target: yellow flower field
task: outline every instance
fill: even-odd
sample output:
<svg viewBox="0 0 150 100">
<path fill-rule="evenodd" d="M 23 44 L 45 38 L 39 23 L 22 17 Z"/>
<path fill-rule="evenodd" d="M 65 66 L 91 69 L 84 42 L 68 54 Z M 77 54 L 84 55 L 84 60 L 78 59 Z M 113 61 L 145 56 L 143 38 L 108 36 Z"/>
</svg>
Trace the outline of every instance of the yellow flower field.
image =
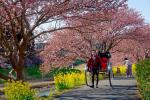
<svg viewBox="0 0 150 100">
<path fill-rule="evenodd" d="M 38 92 L 34 89 L 30 89 L 30 84 L 27 82 L 17 81 L 13 81 L 11 82 L 7 82 L 5 85 L 4 89 L 4 93 L 8 100 L 37 100 L 37 94 Z"/>
<path fill-rule="evenodd" d="M 119 66 L 113 66 L 112 69 L 113 73 L 116 74 L 117 74 L 117 71 L 118 69 L 121 75 L 125 75 L 126 73 L 126 69 L 127 69 L 125 65 L 121 65 Z M 136 72 L 136 65 L 134 64 L 132 64 L 132 70 L 133 76 Z"/>
<path fill-rule="evenodd" d="M 56 89 L 58 90 L 71 88 L 75 86 L 81 85 L 85 83 L 85 77 L 84 72 L 80 72 L 82 73 L 75 73 L 61 74 L 61 73 L 54 77 L 55 85 Z"/>
</svg>

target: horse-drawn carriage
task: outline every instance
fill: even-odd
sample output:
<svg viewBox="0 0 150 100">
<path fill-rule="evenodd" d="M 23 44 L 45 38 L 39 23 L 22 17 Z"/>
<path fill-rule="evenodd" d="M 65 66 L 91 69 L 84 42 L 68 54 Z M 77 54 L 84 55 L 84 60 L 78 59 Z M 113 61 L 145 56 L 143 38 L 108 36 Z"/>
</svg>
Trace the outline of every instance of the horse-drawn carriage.
<svg viewBox="0 0 150 100">
<path fill-rule="evenodd" d="M 100 60 L 99 73 L 100 74 L 106 75 L 108 77 L 110 86 L 112 86 L 112 81 L 111 80 L 113 76 L 111 63 L 110 60 L 111 56 L 109 52 L 104 52 L 106 53 L 98 53 L 98 56 Z M 91 86 L 92 84 L 92 74 L 90 70 L 89 70 L 87 65 L 86 64 L 85 71 L 85 76 L 86 84 L 87 86 Z"/>
</svg>

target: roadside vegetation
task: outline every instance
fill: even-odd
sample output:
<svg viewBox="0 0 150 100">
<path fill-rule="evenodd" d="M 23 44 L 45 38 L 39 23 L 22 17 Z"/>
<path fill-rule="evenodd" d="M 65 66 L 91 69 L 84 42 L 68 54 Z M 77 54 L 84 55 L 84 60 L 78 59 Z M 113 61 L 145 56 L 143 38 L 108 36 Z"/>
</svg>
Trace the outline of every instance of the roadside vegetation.
<svg viewBox="0 0 150 100">
<path fill-rule="evenodd" d="M 140 61 L 137 63 L 136 74 L 136 78 L 138 83 L 138 87 L 141 95 L 143 99 L 144 100 L 150 100 L 150 59 L 147 59 Z"/>
<path fill-rule="evenodd" d="M 115 76 L 118 75 L 125 76 L 126 74 L 127 67 L 124 65 L 121 65 L 117 66 L 113 66 L 112 69 L 113 73 Z M 134 76 L 136 72 L 136 64 L 132 64 L 132 75 Z"/>
</svg>

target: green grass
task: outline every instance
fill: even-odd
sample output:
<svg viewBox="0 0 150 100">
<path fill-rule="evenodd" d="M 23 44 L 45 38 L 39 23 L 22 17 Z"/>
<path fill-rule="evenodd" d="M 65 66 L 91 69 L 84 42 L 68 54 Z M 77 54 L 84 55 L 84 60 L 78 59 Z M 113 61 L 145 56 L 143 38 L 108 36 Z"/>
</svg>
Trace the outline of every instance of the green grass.
<svg viewBox="0 0 150 100">
<path fill-rule="evenodd" d="M 34 80 L 41 79 L 43 78 L 42 75 L 42 74 L 40 70 L 38 65 L 34 65 L 32 66 L 31 66 L 27 68 L 24 69 L 24 73 L 26 81 L 27 80 L 33 80 L 36 79 Z M 9 68 L 5 69 L 0 67 L 0 73 L 6 76 L 8 76 L 8 75 L 11 69 L 12 71 L 12 68 Z M 3 80 L 0 80 L 0 83 L 3 83 Z M 48 78 L 45 76 L 44 78 Z"/>
</svg>

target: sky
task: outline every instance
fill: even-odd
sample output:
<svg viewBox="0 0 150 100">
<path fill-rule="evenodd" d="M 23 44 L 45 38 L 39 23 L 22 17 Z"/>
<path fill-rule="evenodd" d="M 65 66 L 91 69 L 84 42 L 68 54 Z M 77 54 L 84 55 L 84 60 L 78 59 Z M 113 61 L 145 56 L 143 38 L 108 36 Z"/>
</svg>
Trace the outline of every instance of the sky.
<svg viewBox="0 0 150 100">
<path fill-rule="evenodd" d="M 145 22 L 150 23 L 150 0 L 128 0 L 128 5 L 131 9 L 132 8 L 136 9 L 137 12 L 138 10 L 141 15 L 142 13 L 142 15 L 145 20 Z"/>
</svg>

